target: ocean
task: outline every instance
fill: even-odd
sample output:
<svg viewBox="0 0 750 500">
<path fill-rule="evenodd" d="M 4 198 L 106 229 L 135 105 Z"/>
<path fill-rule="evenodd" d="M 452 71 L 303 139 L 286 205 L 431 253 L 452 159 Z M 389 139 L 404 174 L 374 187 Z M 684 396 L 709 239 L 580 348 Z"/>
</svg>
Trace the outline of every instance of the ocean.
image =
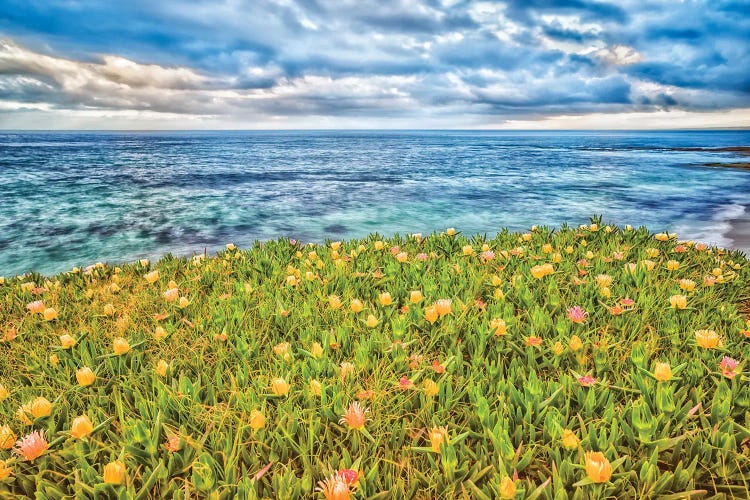
<svg viewBox="0 0 750 500">
<path fill-rule="evenodd" d="M 502 228 L 525 229 L 533 225 L 585 224 L 592 215 L 602 215 L 608 223 L 644 225 L 655 231 L 676 231 L 682 237 L 730 247 L 734 244 L 727 236 L 732 220 L 750 219 L 750 170 L 704 166 L 708 164 L 743 161 L 736 153 L 700 149 L 750 145 L 750 131 L 592 132 L 375 131 L 171 132 L 0 132 L 0 275 L 10 276 L 31 270 L 51 274 L 100 261 L 118 263 L 144 258 L 155 259 L 168 252 L 179 255 L 216 251 L 229 242 L 248 247 L 253 241 L 289 237 L 306 242 L 365 236 L 369 233 L 428 233 L 454 227 L 466 233 L 495 233 Z"/>
</svg>

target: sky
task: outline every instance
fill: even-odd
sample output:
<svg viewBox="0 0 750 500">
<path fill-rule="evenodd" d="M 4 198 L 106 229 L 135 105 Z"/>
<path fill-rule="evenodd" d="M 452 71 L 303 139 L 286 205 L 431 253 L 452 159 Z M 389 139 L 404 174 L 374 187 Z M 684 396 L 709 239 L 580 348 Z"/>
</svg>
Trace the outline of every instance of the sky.
<svg viewBox="0 0 750 500">
<path fill-rule="evenodd" d="M 464 129 L 606 129 L 750 127 L 750 1 L 525 0 L 489 1 L 451 0 L 134 0 L 111 2 L 96 0 L 0 0 L 0 129 L 371 129 L 375 128 Z"/>
</svg>

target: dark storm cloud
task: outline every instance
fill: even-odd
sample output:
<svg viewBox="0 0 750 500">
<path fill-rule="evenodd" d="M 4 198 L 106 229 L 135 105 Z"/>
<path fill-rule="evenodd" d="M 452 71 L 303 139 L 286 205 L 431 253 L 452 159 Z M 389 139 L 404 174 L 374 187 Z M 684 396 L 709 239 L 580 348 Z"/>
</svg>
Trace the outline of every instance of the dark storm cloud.
<svg viewBox="0 0 750 500">
<path fill-rule="evenodd" d="M 399 116 L 494 115 L 500 119 L 569 114 L 677 109 L 703 111 L 749 107 L 750 103 L 750 8 L 747 2 L 543 0 L 472 1 L 464 0 L 235 0 L 226 2 L 175 0 L 130 2 L 5 0 L 0 25 L 0 97 L 4 109 L 73 110 L 180 114 L 250 121 L 305 116 L 356 116 L 367 118 Z"/>
</svg>

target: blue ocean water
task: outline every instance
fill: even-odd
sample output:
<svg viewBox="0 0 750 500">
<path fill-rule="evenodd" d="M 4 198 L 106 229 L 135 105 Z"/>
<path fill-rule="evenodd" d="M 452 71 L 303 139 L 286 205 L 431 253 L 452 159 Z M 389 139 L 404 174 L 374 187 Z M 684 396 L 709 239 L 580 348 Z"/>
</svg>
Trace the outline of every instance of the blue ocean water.
<svg viewBox="0 0 750 500">
<path fill-rule="evenodd" d="M 703 167 L 701 163 L 738 161 L 738 155 L 688 149 L 750 145 L 750 131 L 608 132 L 298 131 L 292 132 L 0 132 L 0 275 L 12 275 L 33 269 L 48 274 L 99 261 L 122 262 L 145 257 L 154 259 L 167 252 L 182 255 L 216 250 L 229 241 L 244 247 L 256 240 L 288 236 L 304 241 L 358 237 L 378 230 L 381 234 L 427 232 L 453 226 L 465 232 L 494 233 L 501 228 L 522 229 L 537 224 L 585 223 L 595 213 L 617 224 L 647 225 L 654 230 L 674 230 L 683 236 L 723 245 L 731 245 L 724 235 L 731 219 L 747 217 L 743 205 L 750 202 L 750 170 Z"/>
</svg>

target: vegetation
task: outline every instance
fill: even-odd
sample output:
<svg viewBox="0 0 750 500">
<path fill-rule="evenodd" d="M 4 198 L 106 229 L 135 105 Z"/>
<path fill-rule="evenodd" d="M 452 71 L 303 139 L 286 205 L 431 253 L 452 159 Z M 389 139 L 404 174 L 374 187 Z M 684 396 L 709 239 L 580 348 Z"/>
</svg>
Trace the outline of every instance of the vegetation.
<svg viewBox="0 0 750 500">
<path fill-rule="evenodd" d="M 231 245 L 214 257 L 173 258 L 116 266 L 99 264 L 48 278 L 34 274 L 0 280 L 0 382 L 0 496 L 103 498 L 391 498 L 698 498 L 717 494 L 737 498 L 750 497 L 750 385 L 742 367 L 750 356 L 750 326 L 741 313 L 750 296 L 750 268 L 744 256 L 642 229 L 620 228 L 594 220 L 587 226 L 469 237 L 450 229 L 441 234 L 381 237 L 313 245 L 282 239 L 240 250 Z"/>
</svg>

